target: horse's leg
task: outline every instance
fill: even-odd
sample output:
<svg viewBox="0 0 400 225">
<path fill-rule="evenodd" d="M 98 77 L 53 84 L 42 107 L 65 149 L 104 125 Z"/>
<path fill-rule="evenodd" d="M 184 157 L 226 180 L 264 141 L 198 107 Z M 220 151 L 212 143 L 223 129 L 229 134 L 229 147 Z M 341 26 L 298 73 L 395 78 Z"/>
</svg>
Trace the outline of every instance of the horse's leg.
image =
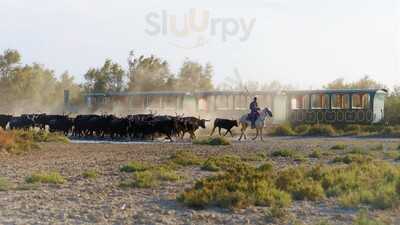
<svg viewBox="0 0 400 225">
<path fill-rule="evenodd" d="M 221 127 L 219 127 L 218 133 L 219 131 L 219 136 L 222 136 L 221 131 Z"/>
<path fill-rule="evenodd" d="M 224 137 L 229 133 L 227 132 L 231 132 L 230 131 L 229 129 L 225 132 Z"/>
<path fill-rule="evenodd" d="M 263 128 L 261 128 L 260 131 L 260 138 L 262 142 L 263 140 Z"/>
<path fill-rule="evenodd" d="M 241 129 L 241 134 L 239 140 L 240 141 L 241 141 L 243 136 L 246 134 L 244 133 L 245 129 L 243 123 Z"/>
<path fill-rule="evenodd" d="M 260 129 L 256 128 L 256 136 L 251 140 L 256 140 L 259 134 L 259 130 Z"/>
<path fill-rule="evenodd" d="M 245 140 L 247 140 L 247 136 L 245 132 L 247 129 L 247 124 L 248 123 L 244 124 L 244 129 L 243 127 L 244 131 L 243 130 Z"/>
</svg>

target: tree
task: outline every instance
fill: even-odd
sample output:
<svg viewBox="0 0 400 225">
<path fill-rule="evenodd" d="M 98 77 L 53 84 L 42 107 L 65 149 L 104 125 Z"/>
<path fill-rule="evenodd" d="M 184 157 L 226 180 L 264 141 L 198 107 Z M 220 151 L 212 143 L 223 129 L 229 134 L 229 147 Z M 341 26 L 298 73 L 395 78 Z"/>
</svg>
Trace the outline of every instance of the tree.
<svg viewBox="0 0 400 225">
<path fill-rule="evenodd" d="M 170 72 L 168 63 L 164 60 L 161 59 L 154 56 L 147 57 L 143 56 L 143 55 L 136 59 L 134 59 L 132 51 L 131 53 L 129 63 L 128 86 L 128 91 L 153 91 L 170 90 L 174 88 L 176 82 L 174 76 Z"/>
<path fill-rule="evenodd" d="M 90 68 L 84 76 L 86 81 L 85 86 L 86 91 L 95 92 L 119 92 L 123 90 L 124 86 L 124 80 L 125 72 L 119 64 L 113 62 L 109 59 L 107 59 L 104 64 L 101 68 Z"/>
<path fill-rule="evenodd" d="M 357 81 L 353 82 L 347 82 L 342 78 L 337 79 L 330 83 L 329 83 L 323 87 L 326 89 L 376 89 L 385 88 L 385 86 L 374 80 L 367 75 L 364 76 L 364 77 Z"/>
<path fill-rule="evenodd" d="M 8 78 L 8 77 L 12 71 L 14 71 L 19 64 L 21 59 L 21 57 L 18 51 L 9 49 L 4 51 L 3 55 L 0 55 L 0 79 L 4 79 Z"/>
<path fill-rule="evenodd" d="M 183 64 L 178 75 L 177 81 L 178 89 L 184 91 L 206 91 L 214 89 L 212 82 L 213 68 L 211 64 L 207 63 L 204 67 L 198 63 L 186 60 Z"/>
</svg>

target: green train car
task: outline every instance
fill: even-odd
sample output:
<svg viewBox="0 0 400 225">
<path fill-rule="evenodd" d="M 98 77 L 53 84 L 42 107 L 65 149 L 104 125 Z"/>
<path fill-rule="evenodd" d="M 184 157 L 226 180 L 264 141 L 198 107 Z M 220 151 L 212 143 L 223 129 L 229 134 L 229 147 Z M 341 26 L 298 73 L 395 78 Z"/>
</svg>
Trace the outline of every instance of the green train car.
<svg viewBox="0 0 400 225">
<path fill-rule="evenodd" d="M 378 123 L 382 121 L 384 117 L 384 105 L 385 97 L 388 92 L 384 89 L 351 89 L 349 90 L 323 90 L 301 91 L 292 91 L 286 92 L 287 98 L 288 120 L 293 123 L 298 124 L 304 123 L 309 124 L 321 123 L 336 124 L 344 123 L 347 124 L 369 124 Z"/>
</svg>

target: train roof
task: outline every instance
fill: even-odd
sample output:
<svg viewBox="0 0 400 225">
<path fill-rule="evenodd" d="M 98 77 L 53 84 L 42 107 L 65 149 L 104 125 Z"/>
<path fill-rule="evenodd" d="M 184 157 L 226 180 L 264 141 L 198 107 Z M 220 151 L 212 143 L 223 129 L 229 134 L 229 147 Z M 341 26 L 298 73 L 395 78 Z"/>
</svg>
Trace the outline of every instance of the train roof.
<svg viewBox="0 0 400 225">
<path fill-rule="evenodd" d="M 382 93 L 387 94 L 388 92 L 388 90 L 384 89 L 326 89 L 324 90 L 301 90 L 285 91 L 284 93 L 291 95 L 298 95 L 317 94 L 352 94 L 365 93 L 369 94 Z"/>
</svg>

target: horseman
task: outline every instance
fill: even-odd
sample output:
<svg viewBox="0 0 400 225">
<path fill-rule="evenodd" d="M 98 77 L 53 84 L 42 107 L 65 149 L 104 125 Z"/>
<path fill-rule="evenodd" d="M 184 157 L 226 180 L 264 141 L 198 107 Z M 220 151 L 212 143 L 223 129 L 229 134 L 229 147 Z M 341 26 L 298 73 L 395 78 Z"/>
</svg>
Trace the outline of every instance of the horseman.
<svg viewBox="0 0 400 225">
<path fill-rule="evenodd" d="M 254 129 L 255 127 L 255 122 L 257 119 L 259 115 L 259 112 L 257 112 L 261 109 L 258 106 L 257 101 L 257 97 L 254 97 L 253 101 L 250 104 L 249 108 L 251 112 L 250 111 L 249 118 L 251 122 L 251 128 Z"/>
</svg>

